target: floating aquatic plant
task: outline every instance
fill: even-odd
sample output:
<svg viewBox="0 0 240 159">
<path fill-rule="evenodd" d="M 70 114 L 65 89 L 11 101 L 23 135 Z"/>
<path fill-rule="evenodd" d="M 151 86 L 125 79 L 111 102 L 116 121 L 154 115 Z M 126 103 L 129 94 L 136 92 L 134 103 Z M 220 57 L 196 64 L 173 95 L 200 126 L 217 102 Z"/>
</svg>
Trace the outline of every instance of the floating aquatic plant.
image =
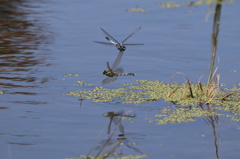
<svg viewBox="0 0 240 159">
<path fill-rule="evenodd" d="M 102 158 L 107 159 L 121 159 L 119 158 L 124 159 L 140 159 L 145 158 L 150 156 L 146 154 L 142 154 L 144 155 L 135 155 L 121 156 L 120 158 L 118 157 L 106 157 L 106 158 L 103 156 L 99 157 L 93 156 L 89 156 L 81 155 L 80 157 L 76 158 L 64 158 L 67 159 L 104 159 Z M 117 156 L 119 156 L 118 154 Z"/>
<path fill-rule="evenodd" d="M 160 4 L 162 8 L 174 8 L 183 7 L 198 6 L 208 5 L 219 4 L 229 4 L 236 3 L 236 0 L 227 0 L 223 1 L 215 0 L 196 0 L 196 1 L 180 2 L 182 3 L 172 2 L 161 2 Z"/>
<path fill-rule="evenodd" d="M 90 100 L 94 102 L 119 102 L 131 104 L 142 103 L 154 102 L 160 100 L 167 102 L 171 102 L 179 109 L 162 109 L 160 113 L 157 115 L 155 120 L 149 119 L 148 122 L 156 122 L 159 124 L 175 123 L 182 122 L 195 121 L 194 117 L 215 116 L 223 116 L 230 117 L 237 122 L 239 119 L 238 115 L 240 115 L 240 102 L 239 98 L 240 90 L 240 84 L 233 86 L 233 88 L 220 88 L 225 84 L 219 84 L 216 78 L 209 84 L 203 84 L 199 82 L 197 84 L 193 84 L 188 80 L 186 80 L 186 83 L 171 83 L 167 84 L 160 81 L 140 80 L 136 80 L 132 83 L 123 84 L 124 87 L 113 89 L 108 89 L 101 86 L 94 87 L 93 85 L 91 90 L 83 89 L 76 91 L 69 92 L 68 95 L 72 95 L 78 97 L 84 98 Z M 216 113 L 215 110 L 229 111 L 233 113 L 233 116 L 227 116 L 226 114 Z M 208 110 L 210 105 L 214 110 Z"/>
<path fill-rule="evenodd" d="M 126 9 L 127 12 L 149 12 L 149 10 L 141 8 L 133 8 L 129 9 Z"/>
<path fill-rule="evenodd" d="M 93 86 L 93 84 L 90 84 L 84 81 L 75 81 L 78 83 L 75 85 L 84 86 Z"/>
<path fill-rule="evenodd" d="M 79 76 L 79 74 L 74 74 L 68 73 L 70 74 L 65 74 L 64 77 Z"/>
<path fill-rule="evenodd" d="M 156 101 L 161 99 L 165 101 L 173 101 L 177 104 L 183 106 L 193 106 L 199 103 L 206 104 L 222 105 L 223 103 L 227 103 L 236 98 L 236 102 L 238 100 L 238 96 L 240 88 L 236 86 L 231 89 L 223 89 L 219 88 L 217 84 L 213 83 L 209 85 L 205 85 L 200 83 L 196 84 L 191 84 L 189 80 L 185 83 L 174 83 L 166 84 L 160 81 L 136 80 L 135 83 L 124 84 L 125 87 L 118 88 L 114 89 L 108 89 L 101 86 L 93 87 L 93 89 L 89 90 L 84 89 L 76 91 L 69 92 L 68 95 L 72 95 L 78 97 L 80 96 L 93 101 L 94 102 L 107 102 L 112 101 L 119 100 L 123 103 L 142 103 L 152 101 Z M 80 86 L 94 86 L 90 84 L 84 84 L 85 82 L 77 82 L 80 83 Z"/>
</svg>

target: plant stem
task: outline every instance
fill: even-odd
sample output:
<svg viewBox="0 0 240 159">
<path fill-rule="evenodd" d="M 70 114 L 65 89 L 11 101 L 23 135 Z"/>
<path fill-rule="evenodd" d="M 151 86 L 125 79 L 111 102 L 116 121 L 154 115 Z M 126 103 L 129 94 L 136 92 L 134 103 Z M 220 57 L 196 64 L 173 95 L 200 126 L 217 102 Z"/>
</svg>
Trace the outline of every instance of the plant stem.
<svg viewBox="0 0 240 159">
<path fill-rule="evenodd" d="M 210 68 L 208 80 L 207 84 L 209 85 L 212 79 L 213 74 L 214 66 L 217 50 L 217 41 L 219 29 L 220 23 L 220 19 L 222 3 L 222 0 L 218 0 L 216 6 L 215 10 L 213 26 L 212 37 L 212 55 Z"/>
</svg>

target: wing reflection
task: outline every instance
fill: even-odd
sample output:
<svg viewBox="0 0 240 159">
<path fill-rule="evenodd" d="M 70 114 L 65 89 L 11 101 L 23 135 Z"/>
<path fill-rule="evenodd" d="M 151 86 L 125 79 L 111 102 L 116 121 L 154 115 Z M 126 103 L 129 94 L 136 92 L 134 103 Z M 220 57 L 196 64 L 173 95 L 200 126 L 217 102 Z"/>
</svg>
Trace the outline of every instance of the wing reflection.
<svg viewBox="0 0 240 159">
<path fill-rule="evenodd" d="M 127 115 L 124 111 L 120 111 L 118 112 L 109 112 L 106 114 L 104 114 L 105 117 L 109 117 L 110 118 L 110 122 L 108 128 L 108 134 L 110 134 L 111 130 L 111 124 L 112 122 L 118 127 L 120 132 L 121 132 L 121 135 L 124 135 L 125 133 L 124 128 L 121 121 L 122 119 L 122 117 L 131 118 L 135 118 L 135 115 Z"/>
<path fill-rule="evenodd" d="M 124 149 L 133 150 L 135 154 L 136 153 L 139 153 L 141 157 L 147 157 L 150 155 L 143 154 L 143 152 L 135 146 L 136 142 L 131 140 L 142 139 L 144 135 L 139 136 L 139 135 L 132 133 L 126 133 L 122 121 L 123 118 L 135 118 L 135 115 L 128 115 L 128 113 L 132 112 L 132 110 L 128 110 L 128 111 L 109 112 L 105 114 L 104 113 L 104 117 L 108 117 L 110 120 L 110 122 L 108 126 L 108 133 L 109 135 L 107 139 L 103 140 L 98 144 L 100 145 L 93 148 L 97 150 L 96 155 L 95 155 L 91 157 L 100 158 L 115 157 L 113 158 L 123 157 L 124 151 Z M 111 133 L 111 128 L 113 124 L 118 128 L 114 129 Z M 92 154 L 93 147 L 92 150 L 89 152 L 87 157 L 90 157 L 90 154 Z M 119 130 L 120 134 L 119 134 L 115 137 L 114 137 L 117 133 L 117 129 Z M 138 155 L 136 155 L 136 159 Z"/>
</svg>

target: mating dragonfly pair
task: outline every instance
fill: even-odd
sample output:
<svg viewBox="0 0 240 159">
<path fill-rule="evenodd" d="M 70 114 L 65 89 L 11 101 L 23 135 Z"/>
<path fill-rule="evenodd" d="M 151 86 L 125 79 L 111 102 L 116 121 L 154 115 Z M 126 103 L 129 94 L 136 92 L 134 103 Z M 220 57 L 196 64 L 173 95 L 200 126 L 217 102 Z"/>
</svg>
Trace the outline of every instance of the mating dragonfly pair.
<svg viewBox="0 0 240 159">
<path fill-rule="evenodd" d="M 139 27 L 136 29 L 120 43 L 108 33 L 102 28 L 100 28 L 103 32 L 105 34 L 105 38 L 110 42 L 107 42 L 93 41 L 100 44 L 109 45 L 115 45 L 120 52 L 119 53 L 112 66 L 111 68 L 108 61 L 107 64 L 107 66 L 108 70 L 104 70 L 102 73 L 108 77 L 101 82 L 104 84 L 106 84 L 112 82 L 116 80 L 118 76 L 128 76 L 130 75 L 135 76 L 135 74 L 133 73 L 123 73 L 123 69 L 118 67 L 122 58 L 123 54 L 126 49 L 126 46 L 137 45 L 145 45 L 143 44 L 125 44 L 124 42 L 126 41 L 139 30 L 142 28 L 140 27 Z"/>
</svg>

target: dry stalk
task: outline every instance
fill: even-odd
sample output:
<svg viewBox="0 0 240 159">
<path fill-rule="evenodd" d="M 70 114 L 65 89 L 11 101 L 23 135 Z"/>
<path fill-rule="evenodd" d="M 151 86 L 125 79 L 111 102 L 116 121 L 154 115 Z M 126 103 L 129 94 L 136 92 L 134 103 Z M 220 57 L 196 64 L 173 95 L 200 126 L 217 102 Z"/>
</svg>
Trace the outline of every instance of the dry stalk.
<svg viewBox="0 0 240 159">
<path fill-rule="evenodd" d="M 221 98 L 221 101 L 225 100 L 226 98 L 230 96 L 235 94 L 240 93 L 240 91 L 235 91 L 237 92 L 233 92 L 229 94 L 228 94 Z"/>
</svg>

